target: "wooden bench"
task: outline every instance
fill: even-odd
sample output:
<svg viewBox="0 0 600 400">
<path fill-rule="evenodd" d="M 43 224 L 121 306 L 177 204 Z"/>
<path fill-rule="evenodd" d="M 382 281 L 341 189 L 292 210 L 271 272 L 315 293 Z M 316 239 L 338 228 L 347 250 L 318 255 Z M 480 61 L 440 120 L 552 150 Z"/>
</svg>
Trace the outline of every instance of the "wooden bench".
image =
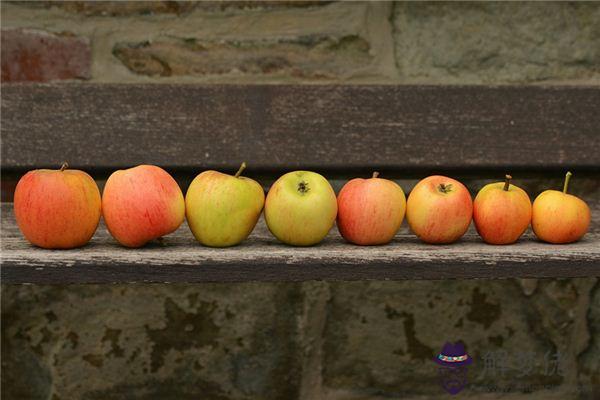
<svg viewBox="0 0 600 400">
<path fill-rule="evenodd" d="M 579 243 L 559 246 L 540 243 L 529 231 L 519 243 L 509 246 L 492 246 L 482 243 L 473 229 L 457 244 L 442 246 L 423 245 L 404 227 L 390 246 L 360 247 L 344 243 L 335 228 L 321 245 L 298 249 L 278 243 L 261 221 L 250 238 L 241 245 L 226 249 L 204 248 L 196 242 L 185 224 L 161 244 L 153 244 L 141 249 L 121 248 L 101 225 L 90 244 L 80 249 L 65 251 L 42 250 L 29 245 L 18 232 L 10 203 L 2 203 L 2 283 L 226 282 L 247 281 L 357 280 L 537 277 L 600 277 L 600 126 L 600 87 L 480 86 L 284 86 L 87 84 L 7 84 L 2 86 L 2 174 L 4 191 L 9 192 L 20 175 L 31 168 L 56 167 L 65 159 L 75 168 L 83 168 L 101 181 L 113 170 L 143 163 L 162 165 L 181 182 L 183 191 L 194 175 L 208 168 L 234 171 L 242 160 L 249 163 L 248 175 L 258 178 L 266 187 L 281 173 L 295 169 L 314 169 L 333 179 L 337 188 L 348 178 L 369 175 L 374 170 L 405 183 L 405 192 L 420 178 L 435 173 L 482 181 L 498 181 L 505 173 L 552 182 L 558 188 L 566 168 L 576 172 L 572 191 L 579 191 L 592 208 L 592 231 Z M 585 189 L 576 185 L 579 175 L 585 179 Z"/>
</svg>

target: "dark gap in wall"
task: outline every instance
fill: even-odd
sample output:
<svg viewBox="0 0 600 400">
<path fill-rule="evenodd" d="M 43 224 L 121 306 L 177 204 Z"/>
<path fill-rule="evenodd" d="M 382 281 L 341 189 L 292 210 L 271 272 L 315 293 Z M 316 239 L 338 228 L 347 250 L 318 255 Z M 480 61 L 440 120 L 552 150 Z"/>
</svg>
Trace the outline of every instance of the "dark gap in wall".
<svg viewBox="0 0 600 400">
<path fill-rule="evenodd" d="M 315 171 L 326 177 L 332 184 L 336 191 L 347 181 L 354 178 L 369 178 L 375 170 L 380 172 L 380 177 L 399 181 L 417 181 L 431 175 L 445 175 L 464 182 L 475 195 L 479 187 L 473 187 L 470 183 L 486 181 L 492 182 L 501 181 L 506 173 L 510 173 L 517 185 L 520 180 L 522 188 L 531 190 L 530 196 L 535 196 L 540 188 L 559 189 L 568 168 L 544 168 L 536 169 L 515 167 L 476 169 L 446 167 L 432 168 L 414 168 L 403 170 L 372 167 L 364 168 L 330 169 L 314 168 L 309 165 L 297 168 L 279 169 L 254 169 L 250 168 L 244 171 L 244 176 L 257 180 L 267 190 L 275 180 L 285 173 L 299 169 Z M 573 185 L 573 190 L 582 194 L 591 192 L 600 193 L 600 167 L 596 169 L 571 169 L 578 184 Z M 211 167 L 193 168 L 176 168 L 163 166 L 177 181 L 184 193 L 191 182 L 200 172 L 211 169 L 215 169 L 225 173 L 235 174 L 235 169 L 227 169 Z M 28 170 L 24 169 L 3 169 L 1 173 L 2 191 L 2 202 L 12 201 L 15 187 L 18 181 Z M 82 168 L 94 178 L 102 188 L 104 181 L 118 168 L 98 168 L 94 169 Z M 412 183 L 403 189 L 407 192 L 412 187 Z"/>
</svg>

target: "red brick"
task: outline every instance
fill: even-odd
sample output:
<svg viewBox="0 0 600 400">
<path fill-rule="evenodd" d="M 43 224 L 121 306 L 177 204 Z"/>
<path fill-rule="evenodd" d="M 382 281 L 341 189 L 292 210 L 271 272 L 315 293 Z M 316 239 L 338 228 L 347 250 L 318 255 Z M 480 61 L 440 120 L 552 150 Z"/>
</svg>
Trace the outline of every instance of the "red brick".
<svg viewBox="0 0 600 400">
<path fill-rule="evenodd" d="M 91 75 L 91 50 L 88 38 L 77 37 L 68 33 L 54 34 L 46 31 L 26 29 L 2 29 L 1 44 L 1 82 L 30 81 L 37 81 L 41 82 L 64 79 L 89 79 Z"/>
</svg>

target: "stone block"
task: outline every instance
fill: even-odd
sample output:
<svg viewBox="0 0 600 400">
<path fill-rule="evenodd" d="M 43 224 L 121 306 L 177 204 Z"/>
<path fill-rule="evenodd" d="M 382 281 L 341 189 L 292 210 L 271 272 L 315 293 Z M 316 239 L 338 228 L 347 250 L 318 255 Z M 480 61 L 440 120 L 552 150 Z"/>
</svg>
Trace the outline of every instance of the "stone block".
<svg viewBox="0 0 600 400">
<path fill-rule="evenodd" d="M 550 80 L 600 80 L 600 5 L 589 3 L 543 2 L 521 3 L 497 2 L 483 3 L 453 2 L 447 3 L 396 3 L 394 15 L 394 37 L 399 74 L 406 80 L 434 83 L 493 83 L 532 82 Z"/>
<path fill-rule="evenodd" d="M 42 82 L 54 80 L 73 79 L 91 79 L 91 52 L 89 40 L 83 37 L 78 37 L 66 32 L 56 34 L 41 30 L 25 29 L 2 29 L 1 40 L 2 44 L 1 55 L 1 76 L 2 82 L 28 81 L 35 81 Z"/>
<path fill-rule="evenodd" d="M 12 372 L 2 375 L 3 398 L 48 398 L 48 393 L 52 393 L 52 399 L 128 399 L 132 398 L 189 399 L 193 398 L 230 399 L 298 398 L 302 366 L 301 349 L 296 346 L 298 339 L 298 313 L 302 311 L 302 296 L 299 286 L 268 284 L 217 285 L 88 285 L 55 287 L 5 286 L 2 293 L 2 336 L 3 370 Z"/>
</svg>

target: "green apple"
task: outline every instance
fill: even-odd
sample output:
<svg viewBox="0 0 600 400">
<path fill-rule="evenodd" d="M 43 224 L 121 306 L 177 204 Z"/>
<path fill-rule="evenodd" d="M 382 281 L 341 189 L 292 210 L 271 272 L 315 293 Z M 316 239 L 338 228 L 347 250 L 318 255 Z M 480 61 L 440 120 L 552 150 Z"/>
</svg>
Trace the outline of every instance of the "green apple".
<svg viewBox="0 0 600 400">
<path fill-rule="evenodd" d="M 295 171 L 286 174 L 279 178 L 270 189 L 265 204 L 265 218 L 268 228 L 275 237 L 284 243 L 297 246 L 308 246 L 316 244 L 323 240 L 333 226 L 337 215 L 337 202 L 335 193 L 329 183 L 324 177 L 317 173 L 306 171 Z"/>
<path fill-rule="evenodd" d="M 191 183 L 185 196 L 186 214 L 188 224 L 195 238 L 203 245 L 214 247 L 226 247 L 238 244 L 247 238 L 254 228 L 260 216 L 265 200 L 263 188 L 254 180 L 240 176 L 247 164 L 243 163 L 235 176 L 211 170 L 202 172 Z"/>
</svg>

